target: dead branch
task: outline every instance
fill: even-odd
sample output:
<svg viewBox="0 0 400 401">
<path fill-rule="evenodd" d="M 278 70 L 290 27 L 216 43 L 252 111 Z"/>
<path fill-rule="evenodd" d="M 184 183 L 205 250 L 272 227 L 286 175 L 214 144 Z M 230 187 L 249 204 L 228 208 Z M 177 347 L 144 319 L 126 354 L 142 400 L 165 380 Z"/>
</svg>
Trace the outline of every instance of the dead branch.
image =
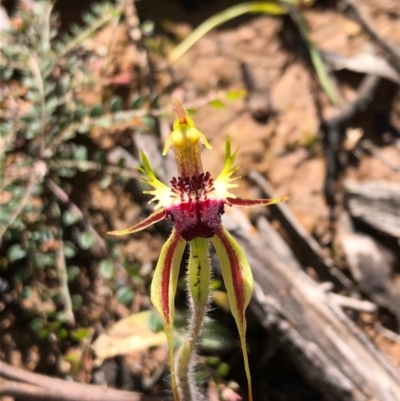
<svg viewBox="0 0 400 401">
<path fill-rule="evenodd" d="M 320 393 L 324 401 L 369 401 L 373 399 L 381 401 L 396 401 L 400 399 L 400 381 L 398 372 L 389 364 L 384 355 L 367 337 L 364 333 L 344 312 L 335 300 L 305 273 L 292 252 L 283 240 L 263 217 L 258 218 L 258 234 L 251 230 L 247 219 L 238 209 L 233 209 L 225 216 L 225 220 L 245 251 L 252 267 L 255 283 L 254 295 L 250 307 L 261 323 L 282 345 L 288 357 L 298 369 L 300 374 Z"/>
<path fill-rule="evenodd" d="M 374 156 L 384 164 L 392 170 L 396 172 L 400 172 L 400 166 L 398 162 L 398 158 L 397 160 L 393 160 L 385 156 L 378 146 L 375 145 L 372 141 L 368 139 L 365 139 L 361 141 L 360 146 L 362 150 Z"/>
<path fill-rule="evenodd" d="M 324 255 L 321 248 L 317 242 L 301 225 L 291 211 L 288 205 L 284 203 L 279 203 L 270 209 L 272 214 L 278 219 L 288 234 L 292 242 L 297 245 L 302 251 L 303 262 L 315 268 L 322 280 L 331 280 L 335 285 L 337 290 L 350 289 L 353 287 L 353 283 L 335 266 L 332 260 Z M 257 186 L 263 196 L 270 198 L 274 197 L 273 191 L 268 181 L 257 172 L 253 171 L 249 173 L 249 177 Z"/>
<path fill-rule="evenodd" d="M 92 385 L 73 382 L 56 378 L 52 378 L 39 374 L 26 371 L 9 365 L 0 361 L 0 396 L 6 395 L 34 401 L 132 401 L 153 401 L 156 399 L 149 396 L 143 396 L 141 393 L 124 391 Z"/>
<path fill-rule="evenodd" d="M 399 183 L 393 183 L 382 181 L 376 181 L 360 182 L 353 180 L 346 180 L 344 186 L 347 204 L 351 215 L 386 235 L 389 235 L 395 238 L 399 238 L 400 234 L 400 221 L 399 217 L 400 203 Z"/>
<path fill-rule="evenodd" d="M 358 0 L 343 0 L 345 5 L 351 11 L 355 18 L 380 48 L 384 53 L 388 60 L 396 70 L 400 74 L 400 49 L 396 45 L 389 42 L 375 29 L 374 24 L 371 19 L 367 12 L 363 9 L 364 5 L 359 4 Z"/>
<path fill-rule="evenodd" d="M 354 101 L 350 102 L 343 107 L 336 116 L 327 120 L 321 122 L 321 129 L 324 135 L 325 148 L 327 168 L 324 189 L 327 202 L 331 209 L 331 219 L 335 219 L 334 210 L 336 204 L 335 195 L 335 188 L 336 182 L 339 172 L 338 154 L 341 141 L 343 136 L 342 134 L 344 126 L 357 112 L 364 111 L 372 99 L 381 79 L 377 76 L 367 74 L 357 89 L 357 95 Z"/>
<path fill-rule="evenodd" d="M 399 286 L 391 279 L 395 255 L 387 249 L 382 248 L 378 241 L 372 237 L 355 229 L 352 221 L 348 212 L 342 212 L 338 222 L 338 237 L 340 238 L 341 246 L 354 279 L 365 294 L 377 304 L 386 308 L 394 314 L 400 325 L 400 295 Z M 390 224 L 397 220 L 394 214 L 390 220 L 390 213 L 383 208 L 380 210 L 376 209 L 372 214 L 375 221 L 382 221 L 381 225 L 385 226 L 386 221 Z M 372 196 L 380 193 L 376 190 L 371 192 Z M 391 227 L 398 232 L 400 227 Z M 366 184 L 376 184 L 372 182 Z M 372 220 L 369 215 L 369 220 Z"/>
</svg>

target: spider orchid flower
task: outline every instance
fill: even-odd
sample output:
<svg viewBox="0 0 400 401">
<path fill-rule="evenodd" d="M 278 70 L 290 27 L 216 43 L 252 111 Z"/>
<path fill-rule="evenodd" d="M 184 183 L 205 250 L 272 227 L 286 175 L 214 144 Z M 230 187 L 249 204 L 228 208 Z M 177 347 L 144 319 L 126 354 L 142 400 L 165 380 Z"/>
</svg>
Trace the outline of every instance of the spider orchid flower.
<svg viewBox="0 0 400 401">
<path fill-rule="evenodd" d="M 173 349 L 174 302 L 180 266 L 186 243 L 190 243 L 190 253 L 188 267 L 188 285 L 194 305 L 206 305 L 209 297 L 209 286 L 211 278 L 211 269 L 208 251 L 208 241 L 211 240 L 220 262 L 224 282 L 232 313 L 237 325 L 240 338 L 249 390 L 249 401 L 253 399 L 245 335 L 246 331 L 245 311 L 252 296 L 253 280 L 251 269 L 243 251 L 235 240 L 222 225 L 221 217 L 224 213 L 226 207 L 236 206 L 249 207 L 271 205 L 288 199 L 288 197 L 250 200 L 237 197 L 229 191 L 239 185 L 232 183 L 239 177 L 232 177 L 239 167 L 233 167 L 238 152 L 231 153 L 231 140 L 226 138 L 224 166 L 220 174 L 214 179 L 209 172 L 204 172 L 200 155 L 200 144 L 212 149 L 206 138 L 195 126 L 193 119 L 186 114 L 179 100 L 174 100 L 173 106 L 176 117 L 173 126 L 173 130 L 166 142 L 163 155 L 171 148 L 176 155 L 178 176 L 171 179 L 169 186 L 158 180 L 145 154 L 140 152 L 142 164 L 141 172 L 145 175 L 144 180 L 154 189 L 146 192 L 154 197 L 149 202 L 156 202 L 155 211 L 143 221 L 129 228 L 107 233 L 119 236 L 138 232 L 166 218 L 171 220 L 173 224 L 172 233 L 162 248 L 151 285 L 151 301 L 162 317 L 169 347 L 172 387 L 175 400 L 180 400 L 176 382 Z"/>
</svg>

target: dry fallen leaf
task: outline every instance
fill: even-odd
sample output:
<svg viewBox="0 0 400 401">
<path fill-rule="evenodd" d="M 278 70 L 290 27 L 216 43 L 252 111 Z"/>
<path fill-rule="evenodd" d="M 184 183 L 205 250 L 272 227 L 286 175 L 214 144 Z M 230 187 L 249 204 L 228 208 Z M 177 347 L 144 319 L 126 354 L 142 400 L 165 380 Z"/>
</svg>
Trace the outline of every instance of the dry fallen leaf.
<svg viewBox="0 0 400 401">
<path fill-rule="evenodd" d="M 119 321 L 110 328 L 106 334 L 101 334 L 92 346 L 96 357 L 95 362 L 95 366 L 101 365 L 105 359 L 120 355 L 126 355 L 135 352 L 140 352 L 152 347 L 160 346 L 166 343 L 166 337 L 164 332 L 153 332 L 149 326 L 149 319 L 153 312 L 151 311 L 147 311 L 132 315 Z"/>
</svg>

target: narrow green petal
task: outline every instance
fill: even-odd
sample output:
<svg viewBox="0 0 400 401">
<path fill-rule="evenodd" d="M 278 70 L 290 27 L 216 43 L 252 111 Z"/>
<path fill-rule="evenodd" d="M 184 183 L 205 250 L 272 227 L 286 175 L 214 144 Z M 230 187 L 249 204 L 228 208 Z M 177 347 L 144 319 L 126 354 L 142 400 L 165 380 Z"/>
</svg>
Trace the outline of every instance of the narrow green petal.
<svg viewBox="0 0 400 401">
<path fill-rule="evenodd" d="M 147 157 L 144 152 L 140 151 L 140 156 L 142 163 L 142 167 L 138 168 L 140 172 L 146 176 L 141 179 L 146 183 L 154 188 L 154 190 L 143 192 L 153 196 L 153 199 L 150 200 L 149 203 L 153 202 L 157 202 L 156 209 L 163 207 L 168 207 L 170 204 L 170 200 L 171 192 L 169 187 L 158 179 L 155 174 L 154 170 L 153 170 Z"/>
<path fill-rule="evenodd" d="M 238 184 L 231 183 L 241 177 L 236 176 L 232 177 L 232 176 L 240 167 L 233 167 L 234 162 L 235 162 L 238 150 L 236 150 L 232 155 L 231 148 L 231 142 L 229 137 L 227 136 L 225 146 L 225 155 L 224 166 L 221 172 L 218 176 L 214 181 L 214 186 L 217 197 L 221 199 L 225 199 L 229 197 L 234 198 L 236 197 L 228 191 L 233 188 L 238 187 Z"/>
<path fill-rule="evenodd" d="M 246 375 L 248 383 L 249 401 L 253 401 L 252 393 L 251 378 L 248 359 L 246 341 L 245 337 L 247 324 L 246 325 L 245 311 L 251 299 L 253 288 L 253 278 L 250 266 L 244 253 L 238 244 L 230 234 L 221 225 L 215 235 L 211 239 L 217 253 L 220 262 L 224 283 L 226 287 L 231 310 L 237 325 L 239 333 L 243 355 Z"/>
<path fill-rule="evenodd" d="M 147 228 L 152 225 L 162 220 L 166 217 L 166 212 L 164 209 L 160 209 L 153 213 L 145 219 L 137 224 L 128 228 L 120 230 L 118 230 L 107 232 L 107 234 L 117 236 L 127 235 L 130 234 L 140 231 Z"/>
<path fill-rule="evenodd" d="M 140 158 L 142 162 L 143 167 L 139 167 L 139 171 L 148 177 L 148 178 L 143 179 L 147 182 L 154 187 L 157 188 L 167 186 L 159 180 L 158 180 L 152 167 L 151 166 L 149 161 L 147 157 L 143 151 L 140 151 Z"/>
<path fill-rule="evenodd" d="M 226 138 L 225 149 L 225 156 L 224 165 L 223 169 L 219 175 L 216 179 L 216 181 L 220 180 L 228 182 L 235 180 L 236 179 L 240 177 L 232 178 L 230 177 L 240 168 L 238 167 L 232 167 L 236 159 L 238 151 L 238 148 L 232 155 L 231 148 L 231 141 L 229 137 Z"/>
<path fill-rule="evenodd" d="M 169 238 L 162 248 L 160 255 L 154 274 L 151 286 L 151 300 L 154 306 L 163 318 L 164 328 L 166 334 L 169 351 L 172 387 L 175 401 L 180 401 L 176 383 L 176 378 L 174 361 L 173 334 L 174 313 L 175 311 L 174 302 L 182 256 L 185 248 L 186 242 L 174 229 Z"/>
<path fill-rule="evenodd" d="M 211 267 L 208 252 L 208 240 L 204 238 L 198 238 L 190 241 L 190 255 L 188 269 L 188 277 L 190 290 L 193 301 L 196 305 L 206 305 L 208 300 L 209 288 L 211 277 Z"/>
</svg>

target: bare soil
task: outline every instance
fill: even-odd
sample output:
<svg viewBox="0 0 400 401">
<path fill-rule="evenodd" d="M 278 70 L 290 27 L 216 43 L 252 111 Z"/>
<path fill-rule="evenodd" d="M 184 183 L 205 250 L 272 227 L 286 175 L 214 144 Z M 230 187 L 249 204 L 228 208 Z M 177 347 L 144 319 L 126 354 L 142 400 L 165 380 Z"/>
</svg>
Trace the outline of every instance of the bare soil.
<svg viewBox="0 0 400 401">
<path fill-rule="evenodd" d="M 199 129 L 206 134 L 214 151 L 204 150 L 205 169 L 217 174 L 222 167 L 225 138 L 229 135 L 235 147 L 239 147 L 237 162 L 242 177 L 236 195 L 258 197 L 258 191 L 246 175 L 254 170 L 268 178 L 276 194 L 290 196 L 289 206 L 303 227 L 314 236 L 345 274 L 354 280 L 339 244 L 336 218 L 345 208 L 344 182 L 349 179 L 365 182 L 375 180 L 399 183 L 399 172 L 390 166 L 399 166 L 400 116 L 400 93 L 398 83 L 383 78 L 367 109 L 355 114 L 346 125 L 338 152 L 339 164 L 335 198 L 337 202 L 334 212 L 327 203 L 324 188 L 326 176 L 326 148 L 321 130 L 321 122 L 337 114 L 339 108 L 332 106 L 320 86 L 305 45 L 289 16 L 273 17 L 256 15 L 239 18 L 209 33 L 172 66 L 159 54 L 149 51 L 151 91 L 160 93 L 159 105 L 166 107 L 174 94 L 183 95 L 184 103 L 197 105 L 194 117 Z M 23 313 L 31 305 L 13 306 L 3 300 L 0 304 L 0 355 L 7 363 L 51 375 L 72 376 L 77 380 L 165 395 L 167 372 L 156 369 L 167 364 L 167 356 L 163 347 L 154 347 L 122 357 L 111 358 L 98 367 L 94 365 L 89 343 L 122 318 L 149 308 L 148 288 L 151 270 L 156 262 L 167 231 L 166 226 L 157 227 L 122 240 L 119 248 L 126 259 L 143 271 L 143 282 L 131 282 L 136 297 L 130 306 L 125 306 L 117 302 L 96 269 L 96 260 L 87 260 L 70 292 L 83 295 L 84 303 L 76 317 L 76 327 L 93 327 L 93 336 L 89 341 L 73 344 L 67 341 L 35 340 L 29 333 Z M 286 357 L 284 347 L 275 343 L 250 315 L 249 344 L 255 379 L 261 381 L 270 396 L 256 395 L 256 400 L 285 401 L 322 400 Z M 305 12 L 311 39 L 320 50 L 350 58 L 362 54 L 382 54 L 382 50 L 360 24 L 343 12 L 340 2 L 320 1 L 310 10 Z M 132 182 L 125 191 L 113 186 L 103 190 L 95 178 L 89 182 L 78 182 L 70 195 L 90 217 L 97 231 L 105 235 L 106 231 L 128 226 L 143 216 L 144 197 L 138 199 L 138 185 Z M 117 27 L 108 27 L 98 34 L 93 43 L 95 50 L 108 45 L 113 38 L 108 66 L 93 64 L 93 74 L 108 82 L 108 89 L 127 98 L 129 94 L 146 89 L 150 77 L 141 76 L 139 51 L 129 37 L 127 26 L 122 23 Z M 136 4 L 140 19 L 153 21 L 155 25 L 153 40 L 169 49 L 203 20 L 237 1 L 192 1 L 187 7 L 173 0 L 144 0 Z M 354 317 L 374 342 L 400 370 L 399 322 L 391 311 L 382 306 L 376 315 L 362 314 Z M 372 18 L 375 28 L 385 39 L 400 48 L 399 22 L 400 8 L 397 0 L 386 1 L 368 0 L 362 5 Z M 92 146 L 110 150 L 118 146 L 131 152 L 138 131 L 134 120 L 105 129 L 94 129 L 89 136 Z M 342 106 L 356 98 L 358 87 L 365 73 L 345 69 L 332 72 L 342 96 Z M 376 238 L 392 257 L 391 280 L 400 292 L 399 242 L 361 225 L 361 229 Z M 80 15 L 90 2 L 81 0 L 55 3 L 64 29 Z M 245 389 L 240 350 L 235 344 L 234 351 L 218 355 L 231 366 L 231 374 L 222 383 L 234 380 Z M 246 88 L 248 97 L 233 101 L 224 101 L 225 108 L 213 108 L 204 99 L 221 93 Z M 232 317 L 217 307 L 212 316 L 221 321 L 235 334 Z M 87 103 L 96 104 L 100 95 L 101 85 L 90 93 L 81 93 Z M 359 140 L 370 140 L 377 152 L 373 153 L 360 149 Z M 253 76 L 257 89 L 249 91 L 243 67 Z M 116 272 L 120 280 L 128 280 L 126 272 L 120 269 Z M 185 295 L 181 288 L 178 298 L 180 306 L 184 307 Z M 80 367 L 74 370 L 75 360 L 67 355 L 77 355 Z M 384 332 L 376 330 L 377 325 L 384 327 Z M 308 269 L 318 281 L 318 274 Z M 245 400 L 245 391 L 238 390 Z"/>
</svg>

